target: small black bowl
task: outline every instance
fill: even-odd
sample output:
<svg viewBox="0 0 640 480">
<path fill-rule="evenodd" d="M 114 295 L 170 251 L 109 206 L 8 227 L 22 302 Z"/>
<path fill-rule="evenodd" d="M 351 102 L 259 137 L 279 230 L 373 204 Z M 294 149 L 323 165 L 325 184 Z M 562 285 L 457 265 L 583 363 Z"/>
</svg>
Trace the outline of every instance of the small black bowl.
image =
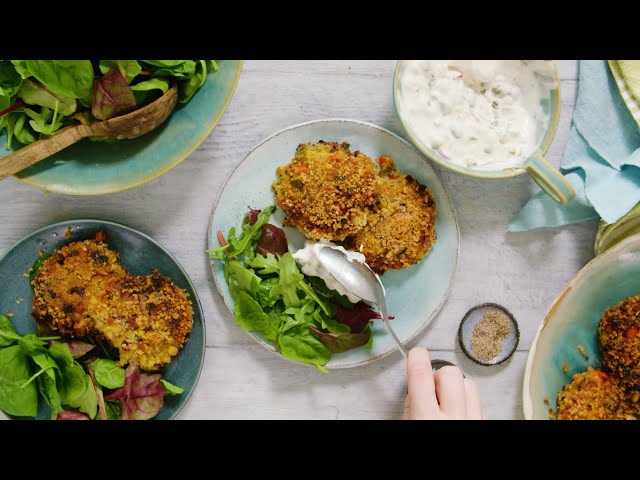
<svg viewBox="0 0 640 480">
<path fill-rule="evenodd" d="M 478 364 L 485 366 L 490 366 L 499 364 L 509 359 L 516 350 L 519 340 L 520 335 L 518 325 L 512 313 L 502 306 L 494 303 L 483 303 L 472 308 L 466 313 L 461 322 L 458 331 L 458 337 L 459 343 L 464 353 L 473 361 Z M 473 329 L 476 324 L 481 321 L 485 313 L 491 310 L 499 310 L 505 313 L 511 321 L 512 327 L 509 334 L 503 343 L 502 351 L 492 359 L 488 361 L 478 358 L 474 353 L 471 347 L 471 341 Z"/>
</svg>

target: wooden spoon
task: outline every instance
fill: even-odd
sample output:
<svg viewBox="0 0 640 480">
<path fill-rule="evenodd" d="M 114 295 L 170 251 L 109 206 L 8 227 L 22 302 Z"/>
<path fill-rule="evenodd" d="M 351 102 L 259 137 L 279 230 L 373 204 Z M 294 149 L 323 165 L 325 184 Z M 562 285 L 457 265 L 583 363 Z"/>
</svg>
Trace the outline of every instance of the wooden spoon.
<svg viewBox="0 0 640 480">
<path fill-rule="evenodd" d="M 0 180 L 7 178 L 83 139 L 89 137 L 120 139 L 130 139 L 138 137 L 152 131 L 164 122 L 175 108 L 178 96 L 177 87 L 174 85 L 163 95 L 151 103 L 130 113 L 87 125 L 82 124 L 65 127 L 51 136 L 29 144 L 10 154 L 0 159 Z"/>
</svg>

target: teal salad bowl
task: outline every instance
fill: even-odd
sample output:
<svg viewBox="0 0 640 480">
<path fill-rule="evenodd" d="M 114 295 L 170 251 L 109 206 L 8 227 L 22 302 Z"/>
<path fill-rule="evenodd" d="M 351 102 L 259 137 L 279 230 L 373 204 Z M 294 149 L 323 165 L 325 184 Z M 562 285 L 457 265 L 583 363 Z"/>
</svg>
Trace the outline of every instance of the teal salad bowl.
<svg viewBox="0 0 640 480">
<path fill-rule="evenodd" d="M 618 243 L 588 263 L 562 290 L 549 309 L 538 330 L 531 347 L 525 370 L 523 389 L 523 406 L 525 419 L 547 419 L 555 413 L 557 408 L 557 395 L 564 386 L 570 382 L 574 374 L 586 371 L 589 366 L 596 368 L 601 367 L 602 359 L 598 338 L 598 327 L 601 316 L 607 307 L 615 305 L 628 297 L 640 295 L 640 235 L 634 235 Z"/>
<path fill-rule="evenodd" d="M 42 161 L 20 172 L 16 176 L 19 180 L 51 192 L 74 195 L 97 195 L 113 193 L 133 188 L 153 180 L 175 167 L 191 154 L 209 135 L 222 117 L 232 98 L 242 69 L 242 60 L 218 60 L 218 71 L 209 73 L 204 84 L 187 104 L 180 104 L 164 123 L 153 131 L 138 138 L 110 143 L 85 139 Z M 6 137 L 4 130 L 0 135 L 0 158 L 12 152 L 5 149 Z"/>
</svg>

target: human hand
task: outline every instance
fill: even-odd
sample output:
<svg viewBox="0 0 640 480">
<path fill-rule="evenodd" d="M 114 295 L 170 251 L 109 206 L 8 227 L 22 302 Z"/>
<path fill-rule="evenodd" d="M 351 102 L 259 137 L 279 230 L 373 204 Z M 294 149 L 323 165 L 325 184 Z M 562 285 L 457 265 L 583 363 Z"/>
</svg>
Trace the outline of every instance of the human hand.
<svg viewBox="0 0 640 480">
<path fill-rule="evenodd" d="M 408 390 L 403 418 L 407 420 L 468 419 L 473 420 L 486 419 L 482 412 L 480 400 L 476 385 L 471 379 L 465 378 L 461 370 L 454 366 L 445 366 L 433 373 L 428 351 L 420 347 L 415 347 L 409 351 L 407 363 L 407 382 Z"/>
</svg>

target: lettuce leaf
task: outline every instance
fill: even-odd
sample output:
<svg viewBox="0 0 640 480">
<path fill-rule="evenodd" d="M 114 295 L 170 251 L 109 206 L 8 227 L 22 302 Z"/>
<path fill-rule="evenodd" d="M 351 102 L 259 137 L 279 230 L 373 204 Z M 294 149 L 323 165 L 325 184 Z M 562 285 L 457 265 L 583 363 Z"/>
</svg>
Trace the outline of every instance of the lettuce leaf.
<svg viewBox="0 0 640 480">
<path fill-rule="evenodd" d="M 149 374 L 141 372 L 139 368 L 133 365 L 129 365 L 125 372 L 125 385 L 121 388 L 104 397 L 106 401 L 118 400 L 121 404 L 122 408 L 121 420 L 146 420 L 154 417 L 159 412 L 163 405 L 165 390 L 160 382 L 161 374 Z"/>
</svg>

